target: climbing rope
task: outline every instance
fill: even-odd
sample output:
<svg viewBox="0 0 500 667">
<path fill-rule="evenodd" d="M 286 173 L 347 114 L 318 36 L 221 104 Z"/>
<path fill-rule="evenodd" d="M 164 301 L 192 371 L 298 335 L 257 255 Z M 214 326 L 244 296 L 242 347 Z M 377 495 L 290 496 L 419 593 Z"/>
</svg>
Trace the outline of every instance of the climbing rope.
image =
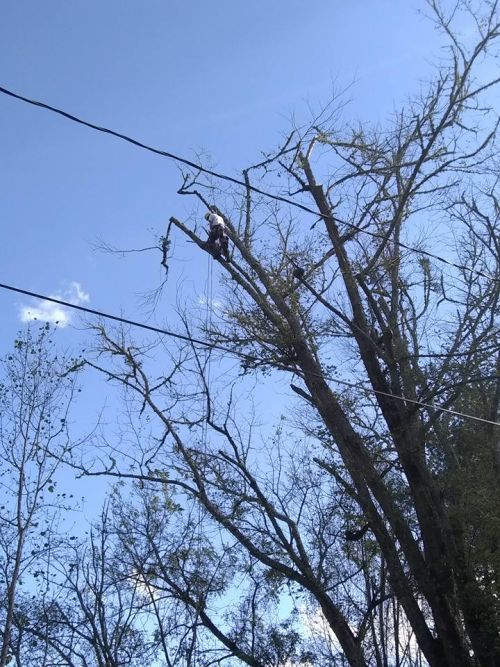
<svg viewBox="0 0 500 667">
<path fill-rule="evenodd" d="M 211 348 L 206 348 L 204 358 L 202 369 L 203 376 L 202 381 L 203 387 L 206 394 L 205 411 L 202 427 L 200 449 L 204 466 L 206 460 L 208 449 L 208 423 L 210 416 L 210 392 Z M 212 322 L 213 278 L 213 263 L 211 255 L 207 253 L 207 276 L 205 294 L 205 320 L 204 324 L 205 332 L 205 336 L 211 330 Z M 200 501 L 198 505 L 197 554 L 197 560 L 196 565 L 199 575 L 199 585 L 202 585 L 201 571 L 203 558 L 202 549 L 203 532 L 202 528 L 203 516 L 203 508 Z M 196 625 L 198 621 L 199 610 L 197 608 L 195 618 L 194 645 L 194 662 L 196 667 L 200 667 L 201 663 L 201 654 L 199 646 L 197 645 L 198 641 Z"/>
</svg>

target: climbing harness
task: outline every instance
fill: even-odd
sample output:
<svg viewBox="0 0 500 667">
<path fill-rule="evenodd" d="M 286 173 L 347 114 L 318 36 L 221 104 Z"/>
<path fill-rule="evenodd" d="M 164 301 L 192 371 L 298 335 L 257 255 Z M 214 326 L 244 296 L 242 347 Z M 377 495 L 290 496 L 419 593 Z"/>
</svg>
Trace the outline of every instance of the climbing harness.
<svg viewBox="0 0 500 667">
<path fill-rule="evenodd" d="M 228 238 L 222 231 L 212 240 L 208 240 L 206 243 L 206 248 L 215 259 L 219 259 L 222 255 L 226 261 L 229 261 Z"/>
</svg>

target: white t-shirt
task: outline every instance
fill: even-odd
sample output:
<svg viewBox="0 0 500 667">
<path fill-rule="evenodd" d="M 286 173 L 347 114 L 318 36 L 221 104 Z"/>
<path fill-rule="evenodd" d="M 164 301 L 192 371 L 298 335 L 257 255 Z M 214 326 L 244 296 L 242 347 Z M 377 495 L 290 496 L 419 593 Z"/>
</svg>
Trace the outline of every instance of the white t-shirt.
<svg viewBox="0 0 500 667">
<path fill-rule="evenodd" d="M 210 213 L 208 216 L 208 221 L 210 225 L 211 230 L 212 229 L 217 226 L 221 226 L 224 231 L 225 227 L 225 224 L 223 218 L 219 215 L 214 213 Z"/>
</svg>

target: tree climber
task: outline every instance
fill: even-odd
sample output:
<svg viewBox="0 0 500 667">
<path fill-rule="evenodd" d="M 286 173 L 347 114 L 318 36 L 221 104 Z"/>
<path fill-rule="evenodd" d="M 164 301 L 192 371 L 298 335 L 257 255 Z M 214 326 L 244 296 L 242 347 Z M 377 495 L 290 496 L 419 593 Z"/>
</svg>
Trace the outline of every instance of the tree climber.
<svg viewBox="0 0 500 667">
<path fill-rule="evenodd" d="M 226 261 L 229 261 L 228 237 L 226 233 L 226 228 L 224 220 L 219 214 L 212 212 L 207 212 L 204 217 L 209 222 L 210 228 L 206 245 L 215 252 L 216 259 L 221 251 Z"/>
</svg>

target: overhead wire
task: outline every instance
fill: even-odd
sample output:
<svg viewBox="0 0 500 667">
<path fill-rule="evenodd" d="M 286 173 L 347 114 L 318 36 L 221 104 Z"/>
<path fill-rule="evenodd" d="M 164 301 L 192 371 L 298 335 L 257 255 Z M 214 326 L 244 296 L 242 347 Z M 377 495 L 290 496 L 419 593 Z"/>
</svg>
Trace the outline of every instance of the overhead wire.
<svg viewBox="0 0 500 667">
<path fill-rule="evenodd" d="M 374 232 L 350 222 L 322 214 L 306 205 L 286 197 L 263 190 L 245 181 L 207 168 L 193 161 L 176 154 L 152 146 L 117 131 L 93 123 L 85 120 L 61 109 L 40 101 L 32 99 L 0 86 L 0 93 L 31 105 L 50 111 L 71 121 L 122 140 L 144 150 L 172 160 L 218 179 L 227 181 L 266 197 L 292 206 L 321 219 L 333 219 L 356 231 L 387 242 L 387 238 L 383 233 Z M 454 262 L 434 253 L 394 240 L 394 244 L 408 251 L 414 252 L 459 270 L 483 277 L 494 282 L 500 282 L 500 278 L 470 267 Z"/>
<path fill-rule="evenodd" d="M 207 347 L 211 350 L 219 350 L 251 362 L 262 362 L 259 357 L 235 350 L 220 344 L 203 340 L 163 328 L 157 327 L 133 320 L 69 302 L 55 297 L 45 295 L 0 282 L 0 289 L 22 294 L 38 299 L 47 301 L 93 315 L 153 332 L 196 345 Z M 500 422 L 498 422 L 430 403 L 393 394 L 369 387 L 363 384 L 346 381 L 324 374 L 309 373 L 310 374 L 343 386 L 393 398 L 396 400 L 463 418 L 494 426 L 500 427 Z M 304 379 L 306 375 L 297 369 L 283 366 L 281 370 L 293 371 Z"/>
</svg>

